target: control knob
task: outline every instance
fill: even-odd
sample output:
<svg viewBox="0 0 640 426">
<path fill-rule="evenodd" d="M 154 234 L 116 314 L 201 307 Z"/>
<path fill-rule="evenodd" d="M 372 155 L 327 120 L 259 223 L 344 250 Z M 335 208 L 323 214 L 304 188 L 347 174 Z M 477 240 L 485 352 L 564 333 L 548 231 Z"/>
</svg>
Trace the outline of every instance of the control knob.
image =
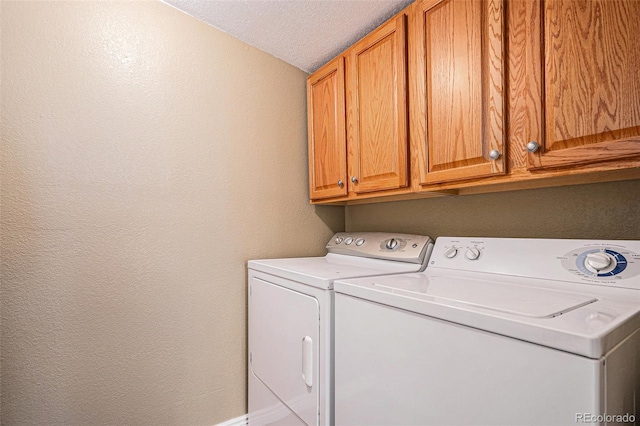
<svg viewBox="0 0 640 426">
<path fill-rule="evenodd" d="M 465 253 L 465 257 L 470 260 L 475 260 L 480 256 L 480 252 L 478 249 L 474 248 L 468 248 Z"/>
<path fill-rule="evenodd" d="M 397 248 L 399 243 L 398 242 L 396 239 L 392 238 L 386 242 L 386 248 L 390 250 L 393 250 Z"/>
<path fill-rule="evenodd" d="M 353 238 L 351 237 L 347 237 L 345 240 L 345 244 L 348 245 L 349 245 L 353 242 Z"/>
<path fill-rule="evenodd" d="M 598 272 L 605 269 L 610 266 L 613 260 L 610 256 L 605 253 L 600 252 L 596 253 L 591 253 L 587 255 L 585 263 L 587 267 L 589 267 Z"/>
<path fill-rule="evenodd" d="M 450 259 L 454 258 L 457 254 L 458 251 L 456 247 L 449 247 L 451 248 L 447 248 L 444 252 L 444 255 L 445 257 Z"/>
</svg>

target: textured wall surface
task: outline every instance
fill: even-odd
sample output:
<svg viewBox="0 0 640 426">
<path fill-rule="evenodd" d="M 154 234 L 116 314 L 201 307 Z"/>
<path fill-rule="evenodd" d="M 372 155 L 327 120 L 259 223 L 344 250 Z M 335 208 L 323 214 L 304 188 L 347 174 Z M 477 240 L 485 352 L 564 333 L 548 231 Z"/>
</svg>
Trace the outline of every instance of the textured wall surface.
<svg viewBox="0 0 640 426">
<path fill-rule="evenodd" d="M 439 236 L 475 236 L 498 237 L 550 238 L 619 239 L 640 239 L 640 180 L 615 182 L 475 195 L 407 201 L 403 202 L 352 206 L 346 207 L 346 227 L 348 231 L 378 230 L 425 234 L 435 238 Z"/>
<path fill-rule="evenodd" d="M 159 2 L 1 2 L 1 247 L 2 253 L 1 394 L 1 424 L 94 425 L 102 424 L 159 425 L 214 424 L 246 413 L 246 261 L 251 258 L 318 255 L 331 234 L 344 228 L 344 208 L 309 206 L 306 169 L 305 73 Z"/>
</svg>

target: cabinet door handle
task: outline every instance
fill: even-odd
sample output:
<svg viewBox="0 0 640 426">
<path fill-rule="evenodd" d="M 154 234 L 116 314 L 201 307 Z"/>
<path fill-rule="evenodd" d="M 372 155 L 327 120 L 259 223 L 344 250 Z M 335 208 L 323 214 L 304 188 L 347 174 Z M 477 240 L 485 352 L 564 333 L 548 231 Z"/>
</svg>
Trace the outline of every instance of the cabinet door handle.
<svg viewBox="0 0 640 426">
<path fill-rule="evenodd" d="M 351 182 L 355 184 L 356 183 L 358 182 L 358 179 L 354 176 L 351 177 Z"/>
<path fill-rule="evenodd" d="M 342 187 L 343 186 L 343 182 L 342 180 L 338 180 L 337 184 L 338 184 L 339 187 Z"/>
<path fill-rule="evenodd" d="M 302 378 L 306 385 L 306 386 L 311 387 L 313 386 L 313 344 L 311 336 L 305 336 L 302 340 Z"/>
<path fill-rule="evenodd" d="M 500 157 L 500 153 L 498 150 L 494 149 L 489 152 L 489 158 L 492 160 L 496 160 Z"/>
<path fill-rule="evenodd" d="M 526 146 L 527 151 L 531 153 L 535 153 L 539 148 L 539 143 L 538 145 L 537 141 L 530 141 Z"/>
</svg>

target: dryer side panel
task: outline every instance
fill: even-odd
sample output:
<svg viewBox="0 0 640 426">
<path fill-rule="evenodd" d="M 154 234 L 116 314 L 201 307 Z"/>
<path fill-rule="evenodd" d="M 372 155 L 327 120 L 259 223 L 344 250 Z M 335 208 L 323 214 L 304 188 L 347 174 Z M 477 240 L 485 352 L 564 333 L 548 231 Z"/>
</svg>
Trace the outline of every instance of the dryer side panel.
<svg viewBox="0 0 640 426">
<path fill-rule="evenodd" d="M 319 371 L 320 335 L 319 304 L 315 298 L 262 280 L 254 277 L 250 277 L 249 286 L 249 344 L 251 372 L 269 389 L 308 425 L 318 425 L 319 401 Z"/>
<path fill-rule="evenodd" d="M 247 423 L 250 426 L 306 426 L 306 424 L 284 404 L 261 382 L 257 379 L 255 375 L 249 372 L 248 376 L 249 394 L 249 409 Z"/>
</svg>

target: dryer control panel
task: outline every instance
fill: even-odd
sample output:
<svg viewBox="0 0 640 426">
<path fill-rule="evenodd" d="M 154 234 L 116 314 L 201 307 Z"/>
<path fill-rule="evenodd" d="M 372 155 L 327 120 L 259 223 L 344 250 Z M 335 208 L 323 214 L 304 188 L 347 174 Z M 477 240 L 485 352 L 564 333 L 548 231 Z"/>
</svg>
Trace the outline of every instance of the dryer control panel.
<svg viewBox="0 0 640 426">
<path fill-rule="evenodd" d="M 430 254 L 433 247 L 433 240 L 428 236 L 409 234 L 396 234 L 380 232 L 342 232 L 334 235 L 326 245 L 326 249 L 331 253 L 405 262 L 410 263 L 423 263 Z"/>
<path fill-rule="evenodd" d="M 640 241 L 600 241 L 557 239 L 482 238 L 439 237 L 436 242 L 434 253 L 429 262 L 429 267 L 520 276 L 525 277 L 578 282 L 636 289 L 640 290 Z"/>
</svg>

